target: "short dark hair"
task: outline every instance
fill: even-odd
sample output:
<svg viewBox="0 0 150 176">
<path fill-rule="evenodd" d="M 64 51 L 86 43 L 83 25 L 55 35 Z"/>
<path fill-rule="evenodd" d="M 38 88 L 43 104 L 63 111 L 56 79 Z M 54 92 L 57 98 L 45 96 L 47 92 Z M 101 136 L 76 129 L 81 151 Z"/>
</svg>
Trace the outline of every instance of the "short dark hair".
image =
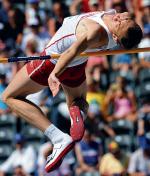
<svg viewBox="0 0 150 176">
<path fill-rule="evenodd" d="M 134 24 L 133 26 L 128 28 L 126 36 L 122 37 L 120 41 L 124 48 L 126 49 L 130 49 L 138 45 L 140 42 L 143 36 L 143 34 L 141 29 L 139 25 L 135 23 Z"/>
</svg>

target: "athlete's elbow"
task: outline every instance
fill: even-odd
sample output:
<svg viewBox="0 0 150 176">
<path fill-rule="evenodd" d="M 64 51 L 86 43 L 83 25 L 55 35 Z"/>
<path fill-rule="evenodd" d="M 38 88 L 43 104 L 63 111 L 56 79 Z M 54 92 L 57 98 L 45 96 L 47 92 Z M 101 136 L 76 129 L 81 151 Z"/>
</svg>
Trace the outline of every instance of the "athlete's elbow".
<svg viewBox="0 0 150 176">
<path fill-rule="evenodd" d="M 6 96 L 8 95 L 4 92 L 3 94 L 2 92 L 1 99 L 2 101 L 7 104 L 7 99 L 8 101 L 9 96 Z"/>
</svg>

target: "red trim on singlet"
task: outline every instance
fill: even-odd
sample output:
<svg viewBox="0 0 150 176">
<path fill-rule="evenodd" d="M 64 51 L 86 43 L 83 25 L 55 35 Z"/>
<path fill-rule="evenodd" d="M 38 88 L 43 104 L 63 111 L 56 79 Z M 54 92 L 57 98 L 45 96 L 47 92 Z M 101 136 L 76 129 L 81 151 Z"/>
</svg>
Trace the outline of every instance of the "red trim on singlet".
<svg viewBox="0 0 150 176">
<path fill-rule="evenodd" d="M 57 42 L 67 37 L 69 37 L 76 34 L 73 33 L 71 34 L 66 35 L 55 41 L 51 44 L 44 49 L 46 49 L 50 47 L 56 43 Z M 78 23 L 77 22 L 77 26 L 78 24 L 79 23 L 81 19 L 92 16 L 100 12 L 90 12 L 84 16 L 82 16 Z"/>
<path fill-rule="evenodd" d="M 50 47 L 56 43 L 57 42 L 67 37 L 69 37 L 76 34 L 73 33 L 71 34 L 66 35 L 55 41 L 51 44 L 44 49 L 46 49 Z M 78 24 L 79 23 L 81 19 L 92 16 L 100 12 L 90 12 L 84 16 L 82 16 L 78 23 L 77 22 L 77 26 Z"/>
<path fill-rule="evenodd" d="M 55 41 L 51 44 L 44 49 L 46 49 L 50 47 L 56 43 L 57 42 L 67 37 L 69 37 L 75 34 L 73 33 L 74 34 L 70 34 L 66 35 Z"/>
<path fill-rule="evenodd" d="M 80 20 L 84 18 L 86 18 L 94 15 L 100 13 L 98 12 L 89 12 L 89 13 L 81 17 Z"/>
</svg>

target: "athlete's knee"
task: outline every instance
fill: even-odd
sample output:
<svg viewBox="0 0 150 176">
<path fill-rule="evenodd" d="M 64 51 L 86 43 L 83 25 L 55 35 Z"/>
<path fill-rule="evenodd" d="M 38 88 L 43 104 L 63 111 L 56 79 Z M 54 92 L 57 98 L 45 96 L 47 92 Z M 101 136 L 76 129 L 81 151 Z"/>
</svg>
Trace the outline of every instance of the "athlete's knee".
<svg viewBox="0 0 150 176">
<path fill-rule="evenodd" d="M 2 101 L 7 104 L 7 102 L 10 97 L 11 96 L 7 96 L 9 95 L 4 91 L 1 96 Z"/>
<path fill-rule="evenodd" d="M 11 99 L 16 98 L 13 93 L 12 95 L 6 88 L 5 91 L 2 93 L 1 98 L 2 101 L 7 104 L 10 98 Z"/>
</svg>

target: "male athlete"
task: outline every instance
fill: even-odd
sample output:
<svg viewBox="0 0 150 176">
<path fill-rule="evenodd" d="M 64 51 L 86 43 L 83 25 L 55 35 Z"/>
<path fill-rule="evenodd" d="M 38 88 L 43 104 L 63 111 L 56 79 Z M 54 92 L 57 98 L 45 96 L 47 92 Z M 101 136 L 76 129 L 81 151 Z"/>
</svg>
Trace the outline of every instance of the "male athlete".
<svg viewBox="0 0 150 176">
<path fill-rule="evenodd" d="M 27 121 L 38 128 L 50 139 L 53 144 L 53 153 L 48 157 L 45 169 L 48 173 L 59 166 L 63 158 L 73 147 L 75 142 L 82 139 L 84 132 L 84 124 L 83 119 L 87 113 L 88 105 L 86 101 L 86 83 L 85 68 L 87 60 L 87 57 L 74 58 L 79 54 L 84 51 L 86 52 L 110 49 L 117 46 L 118 44 L 125 49 L 130 49 L 136 46 L 140 41 L 142 37 L 142 32 L 140 28 L 130 16 L 127 12 L 123 13 L 117 13 L 113 10 L 106 12 L 93 12 L 65 18 L 61 28 L 58 30 L 45 49 L 43 53 L 47 55 L 56 54 L 61 54 L 58 60 L 54 59 L 39 61 L 32 61 L 26 64 L 16 75 L 12 81 L 8 86 L 2 96 L 3 100 L 10 108 Z M 25 99 L 27 95 L 37 92 L 46 87 L 49 86 L 54 97 L 58 93 L 60 84 L 61 85 L 66 96 L 67 103 L 70 113 L 71 124 L 70 135 L 64 133 L 51 123 L 37 106 Z"/>
</svg>

